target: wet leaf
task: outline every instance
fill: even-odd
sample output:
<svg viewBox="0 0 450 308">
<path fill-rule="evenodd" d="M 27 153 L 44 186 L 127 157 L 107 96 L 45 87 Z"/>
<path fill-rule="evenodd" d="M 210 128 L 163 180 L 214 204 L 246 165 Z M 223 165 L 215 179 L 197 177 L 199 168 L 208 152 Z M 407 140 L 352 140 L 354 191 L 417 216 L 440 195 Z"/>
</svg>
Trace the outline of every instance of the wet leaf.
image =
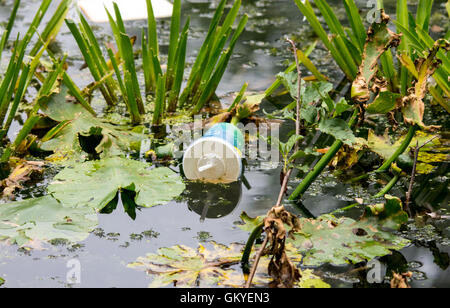
<svg viewBox="0 0 450 308">
<path fill-rule="evenodd" d="M 343 142 L 348 145 L 354 145 L 364 143 L 364 141 L 360 138 L 355 137 L 352 130 L 348 125 L 347 122 L 342 119 L 334 118 L 327 118 L 329 119 L 324 119 L 320 121 L 319 126 L 319 130 L 324 133 L 328 134 Z"/>
<path fill-rule="evenodd" d="M 384 227 L 392 229 L 397 230 L 404 224 L 408 222 L 408 215 L 403 209 L 401 200 L 399 198 L 387 195 L 385 195 L 386 201 L 384 204 L 369 205 L 366 209 L 364 214 L 365 218 L 375 218 L 378 220 L 378 224 Z"/>
<path fill-rule="evenodd" d="M 380 92 L 376 99 L 373 102 L 367 106 L 366 110 L 368 113 L 375 114 L 385 114 L 395 109 L 397 105 L 397 100 L 401 98 L 401 94 L 394 93 L 387 91 L 383 91 L 385 92 Z"/>
<path fill-rule="evenodd" d="M 143 135 L 132 131 L 130 127 L 122 126 L 115 126 L 95 117 L 80 105 L 66 100 L 68 93 L 67 88 L 62 87 L 61 92 L 52 96 L 47 103 L 42 107 L 42 111 L 49 117 L 59 123 L 56 127 L 51 130 L 42 138 L 40 147 L 42 150 L 55 152 L 55 157 L 64 157 L 79 156 L 85 148 L 81 142 L 92 136 L 92 151 L 98 154 L 105 156 L 120 155 L 131 150 L 133 145 L 139 143 L 144 137 Z"/>
<path fill-rule="evenodd" d="M 123 158 L 116 157 L 101 160 L 82 163 L 70 168 L 65 169 L 55 176 L 54 182 L 49 185 L 48 190 L 56 199 L 60 201 L 66 206 L 75 207 L 88 206 L 99 211 L 105 207 L 110 201 L 114 199 L 117 193 L 121 189 L 125 189 L 136 193 L 135 202 L 138 206 L 149 207 L 167 203 L 179 195 L 184 191 L 185 187 L 180 176 L 166 167 L 157 168 L 149 170 L 150 164 Z"/>
<path fill-rule="evenodd" d="M 250 232 L 252 231 L 259 225 L 263 222 L 265 217 L 263 216 L 258 216 L 254 218 L 250 217 L 246 212 L 243 212 L 240 216 L 242 223 L 237 225 L 241 230 Z"/>
<path fill-rule="evenodd" d="M 299 282 L 297 283 L 300 288 L 331 288 L 331 286 L 325 282 L 319 277 L 313 274 L 313 272 L 310 268 L 305 270 L 301 271 L 301 277 Z"/>
<path fill-rule="evenodd" d="M 77 242 L 85 240 L 98 223 L 97 215 L 94 210 L 88 207 L 72 208 L 63 206 L 56 200 L 49 195 L 44 197 L 24 200 L 0 205 L 0 239 L 8 240 L 12 243 L 21 246 L 26 245 L 33 241 L 42 241 L 46 242 L 58 239 L 63 239 L 72 242 Z"/>
<path fill-rule="evenodd" d="M 348 217 L 338 218 L 328 215 L 315 220 L 309 219 L 300 219 L 301 227 L 301 232 L 293 233 L 294 239 L 288 239 L 288 242 L 293 244 L 304 256 L 302 265 L 313 266 L 329 263 L 337 265 L 360 262 L 370 260 L 376 257 L 390 254 L 392 249 L 401 249 L 407 245 L 409 241 L 386 232 L 380 230 L 374 222 L 364 221 L 356 221 Z"/>
<path fill-rule="evenodd" d="M 232 244 L 228 247 L 211 241 L 208 245 L 212 249 L 210 250 L 201 245 L 196 249 L 181 245 L 174 246 L 169 248 L 161 248 L 154 254 L 149 254 L 145 257 L 138 258 L 136 262 L 128 264 L 129 268 L 137 269 L 146 271 L 153 279 L 149 287 L 153 288 L 166 286 L 189 287 L 208 287 L 220 285 L 227 281 L 234 271 L 228 267 L 239 263 L 243 246 L 239 244 Z"/>
</svg>

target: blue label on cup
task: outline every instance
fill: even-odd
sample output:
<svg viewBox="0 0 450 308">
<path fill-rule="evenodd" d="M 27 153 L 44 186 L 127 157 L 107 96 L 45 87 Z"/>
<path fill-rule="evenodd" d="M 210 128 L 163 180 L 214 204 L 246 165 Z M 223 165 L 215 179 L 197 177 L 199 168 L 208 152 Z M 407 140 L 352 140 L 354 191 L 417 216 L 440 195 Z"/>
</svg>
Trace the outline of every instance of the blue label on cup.
<svg viewBox="0 0 450 308">
<path fill-rule="evenodd" d="M 231 124 L 227 123 L 222 123 L 214 125 L 210 130 L 208 130 L 203 137 L 204 138 L 213 137 L 222 139 L 235 148 L 242 154 L 244 150 L 244 137 L 241 131 L 235 126 Z"/>
</svg>

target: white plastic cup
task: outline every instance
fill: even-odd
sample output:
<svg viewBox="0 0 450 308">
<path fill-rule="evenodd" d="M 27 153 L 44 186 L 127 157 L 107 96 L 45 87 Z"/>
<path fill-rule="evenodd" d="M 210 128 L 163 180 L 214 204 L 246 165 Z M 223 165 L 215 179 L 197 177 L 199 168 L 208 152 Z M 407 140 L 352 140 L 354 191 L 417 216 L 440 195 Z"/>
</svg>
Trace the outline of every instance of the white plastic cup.
<svg viewBox="0 0 450 308">
<path fill-rule="evenodd" d="M 187 179 L 192 180 L 198 180 L 213 183 L 230 183 L 239 180 L 242 173 L 242 155 L 244 148 L 244 137 L 241 132 L 236 126 L 226 123 L 221 123 L 214 126 L 201 138 L 197 140 L 188 147 L 183 156 L 183 170 Z"/>
</svg>

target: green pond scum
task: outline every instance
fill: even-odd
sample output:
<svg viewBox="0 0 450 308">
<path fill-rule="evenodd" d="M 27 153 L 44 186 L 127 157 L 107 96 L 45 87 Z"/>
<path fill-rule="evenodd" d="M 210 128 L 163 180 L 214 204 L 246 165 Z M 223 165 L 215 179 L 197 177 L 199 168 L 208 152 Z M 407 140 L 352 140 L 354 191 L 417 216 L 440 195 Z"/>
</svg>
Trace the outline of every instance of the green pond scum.
<svg viewBox="0 0 450 308">
<path fill-rule="evenodd" d="M 364 2 L 353 0 L 247 0 L 171 1 L 172 17 L 158 20 L 159 1 L 144 0 L 147 18 L 143 20 L 123 20 L 128 11 L 118 3 L 111 3 L 106 23 L 92 23 L 73 0 L 0 0 L 0 287 L 94 287 L 181 288 L 403 288 L 450 287 L 450 139 L 448 115 L 450 111 L 450 58 L 450 0 L 381 0 Z M 240 180 L 226 184 L 187 180 L 181 153 L 205 132 L 217 125 L 242 130 L 246 146 L 232 147 L 243 159 Z M 199 162 L 205 159 L 219 169 L 229 158 L 214 145 L 203 153 L 193 153 L 201 158 L 193 170 L 207 168 Z M 182 296 L 179 302 L 198 302 L 195 290 Z M 213 296 L 207 300 L 211 306 L 221 298 Z"/>
</svg>

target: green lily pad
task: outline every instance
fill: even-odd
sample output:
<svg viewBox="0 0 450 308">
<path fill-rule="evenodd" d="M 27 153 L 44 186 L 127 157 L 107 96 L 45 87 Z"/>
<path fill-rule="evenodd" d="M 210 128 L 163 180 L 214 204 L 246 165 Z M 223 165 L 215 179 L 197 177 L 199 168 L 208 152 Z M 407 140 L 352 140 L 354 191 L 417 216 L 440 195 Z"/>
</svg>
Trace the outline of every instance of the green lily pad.
<svg viewBox="0 0 450 308">
<path fill-rule="evenodd" d="M 91 161 L 75 165 L 73 168 L 66 168 L 54 177 L 54 182 L 48 186 L 48 191 L 65 206 L 72 207 L 79 207 L 88 206 L 99 211 L 103 209 L 108 203 L 114 199 L 118 191 L 122 189 L 132 191 L 136 193 L 135 202 L 138 206 L 149 207 L 167 203 L 179 195 L 184 191 L 185 186 L 180 176 L 166 167 L 149 170 L 150 165 L 146 163 L 118 157 L 114 157 L 96 161 Z"/>
<path fill-rule="evenodd" d="M 87 238 L 89 234 L 98 224 L 97 214 L 90 208 L 86 207 L 76 208 L 64 207 L 56 200 L 49 195 L 44 197 L 31 199 L 0 205 L 0 239 L 4 240 L 8 240 L 12 243 L 21 246 L 25 245 L 33 241 L 42 241 L 47 242 L 58 239 L 63 239 L 72 242 L 80 242 Z"/>
<path fill-rule="evenodd" d="M 323 216 L 315 220 L 309 219 L 301 219 L 301 233 L 294 233 L 294 239 L 288 239 L 288 242 L 293 244 L 304 256 L 303 261 L 303 265 L 315 266 L 328 263 L 339 265 L 350 263 L 356 263 L 373 259 L 373 258 L 390 254 L 391 250 L 397 250 L 406 246 L 410 241 L 396 236 L 387 232 L 381 231 L 375 223 L 367 220 L 363 221 L 356 221 L 350 218 L 344 217 L 338 219 L 330 215 Z"/>
<path fill-rule="evenodd" d="M 327 288 L 332 288 L 329 284 L 325 282 L 317 276 L 312 273 L 314 272 L 310 269 L 308 269 L 301 271 L 301 273 L 302 277 L 301 277 L 299 282 L 297 283 L 300 288 L 322 288 L 320 289 Z"/>
<path fill-rule="evenodd" d="M 120 155 L 128 152 L 144 138 L 144 135 L 134 132 L 130 127 L 113 125 L 95 117 L 79 104 L 73 103 L 66 100 L 68 93 L 67 87 L 62 86 L 60 93 L 54 94 L 42 108 L 43 113 L 55 121 L 60 122 L 57 126 L 48 132 L 42 139 L 40 147 L 42 150 L 55 152 L 55 157 L 79 157 L 83 152 L 83 141 L 92 136 L 93 142 L 92 151 L 105 156 Z"/>
</svg>

